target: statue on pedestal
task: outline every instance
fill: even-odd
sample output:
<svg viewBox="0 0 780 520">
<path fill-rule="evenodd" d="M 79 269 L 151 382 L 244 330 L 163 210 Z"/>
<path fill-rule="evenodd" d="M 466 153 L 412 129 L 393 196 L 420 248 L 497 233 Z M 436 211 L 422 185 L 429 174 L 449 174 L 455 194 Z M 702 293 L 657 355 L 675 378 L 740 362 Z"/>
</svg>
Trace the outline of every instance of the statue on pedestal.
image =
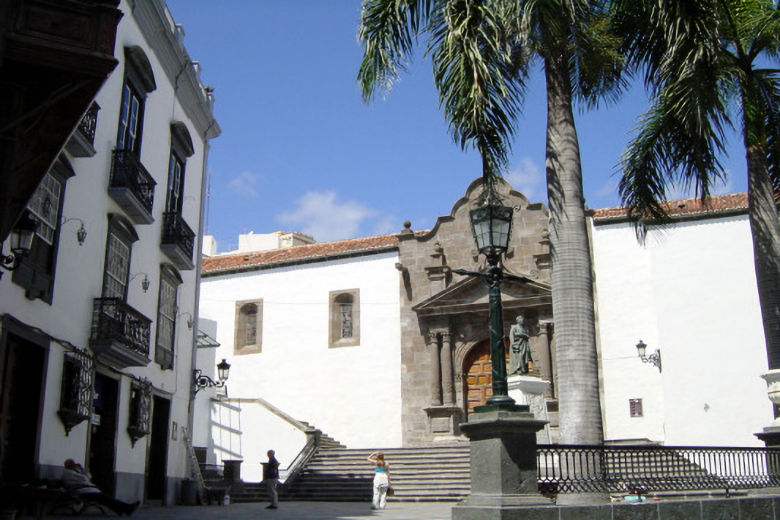
<svg viewBox="0 0 780 520">
<path fill-rule="evenodd" d="M 529 366 L 532 361 L 528 333 L 524 325 L 524 318 L 518 314 L 515 324 L 512 325 L 509 332 L 510 348 L 510 361 L 507 375 L 522 374 L 527 374 L 529 371 Z"/>
</svg>

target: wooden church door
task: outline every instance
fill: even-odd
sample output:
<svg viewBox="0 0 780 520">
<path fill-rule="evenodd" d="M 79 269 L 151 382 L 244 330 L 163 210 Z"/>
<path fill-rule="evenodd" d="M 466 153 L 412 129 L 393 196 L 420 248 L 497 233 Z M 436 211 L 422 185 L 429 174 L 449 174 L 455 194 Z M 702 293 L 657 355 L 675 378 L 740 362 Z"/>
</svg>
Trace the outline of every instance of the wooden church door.
<svg viewBox="0 0 780 520">
<path fill-rule="evenodd" d="M 473 347 L 466 356 L 464 360 L 464 370 L 466 385 L 466 389 L 465 393 L 467 414 L 473 413 L 474 407 L 486 404 L 486 399 L 492 395 L 492 365 L 490 351 L 490 341 L 487 339 L 480 342 Z M 509 351 L 505 349 L 508 367 Z"/>
</svg>

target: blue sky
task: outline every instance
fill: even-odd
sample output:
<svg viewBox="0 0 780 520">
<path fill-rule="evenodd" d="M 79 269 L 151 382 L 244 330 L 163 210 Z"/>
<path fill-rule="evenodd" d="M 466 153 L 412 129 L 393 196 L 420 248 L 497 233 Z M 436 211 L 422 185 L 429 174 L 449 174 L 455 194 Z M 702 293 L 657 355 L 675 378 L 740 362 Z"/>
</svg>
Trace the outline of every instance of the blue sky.
<svg viewBox="0 0 780 520">
<path fill-rule="evenodd" d="M 209 159 L 210 191 L 206 232 L 217 237 L 220 253 L 236 247 L 239 233 L 264 233 L 280 230 L 305 232 L 320 242 L 401 231 L 404 220 L 411 220 L 413 230 L 431 228 L 438 216 L 448 214 L 452 205 L 481 172 L 478 154 L 463 151 L 451 140 L 432 81 L 430 62 L 418 51 L 413 65 L 388 95 L 364 105 L 355 79 L 362 52 L 357 39 L 360 0 L 167 0 L 174 19 L 185 28 L 185 44 L 192 59 L 201 63 L 203 82 L 215 88 L 215 113 L 223 134 L 212 141 Z M 576 115 L 587 205 L 593 209 L 617 205 L 615 166 L 646 103 L 641 86 L 626 93 L 618 105 Z M 547 202 L 544 175 L 544 148 L 546 112 L 543 76 L 537 72 L 529 90 L 517 132 L 507 180 L 532 201 Z M 746 191 L 744 156 L 738 139 L 730 139 L 731 153 L 725 162 L 730 182 L 718 192 Z"/>
</svg>

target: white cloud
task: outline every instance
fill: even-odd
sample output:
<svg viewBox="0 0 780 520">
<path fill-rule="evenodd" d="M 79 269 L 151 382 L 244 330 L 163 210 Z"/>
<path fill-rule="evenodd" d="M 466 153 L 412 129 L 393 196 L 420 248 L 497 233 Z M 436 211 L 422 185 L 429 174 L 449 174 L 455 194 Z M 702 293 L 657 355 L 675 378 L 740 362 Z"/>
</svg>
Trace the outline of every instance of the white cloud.
<svg viewBox="0 0 780 520">
<path fill-rule="evenodd" d="M 248 171 L 244 171 L 232 179 L 227 183 L 227 187 L 239 195 L 249 198 L 254 198 L 258 197 L 258 192 L 256 188 L 261 178 L 261 175 Z"/>
<path fill-rule="evenodd" d="M 538 166 L 528 157 L 523 157 L 504 175 L 504 179 L 516 190 L 524 194 L 532 202 L 539 197 L 538 192 L 540 185 L 544 185 L 544 175 Z"/>
<path fill-rule="evenodd" d="M 318 242 L 324 242 L 356 237 L 362 223 L 366 219 L 375 215 L 375 211 L 357 202 L 351 201 L 340 201 L 335 191 L 306 192 L 297 202 L 294 209 L 280 213 L 276 217 L 279 222 L 314 237 Z"/>
</svg>

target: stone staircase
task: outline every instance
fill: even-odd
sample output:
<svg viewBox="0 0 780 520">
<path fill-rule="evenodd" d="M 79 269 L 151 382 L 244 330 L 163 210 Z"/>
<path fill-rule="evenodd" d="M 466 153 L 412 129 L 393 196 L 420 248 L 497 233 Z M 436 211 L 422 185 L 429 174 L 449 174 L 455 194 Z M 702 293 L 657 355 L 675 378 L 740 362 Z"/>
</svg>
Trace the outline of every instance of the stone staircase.
<svg viewBox="0 0 780 520">
<path fill-rule="evenodd" d="M 382 450 L 390 466 L 391 482 L 396 495 L 388 499 L 392 501 L 456 501 L 468 495 L 470 488 L 469 459 L 469 446 L 465 444 L 461 446 L 448 446 L 388 449 Z M 300 501 L 353 501 L 370 502 L 372 497 L 373 467 L 366 459 L 373 449 L 320 448 L 298 478 L 289 486 L 280 487 L 280 499 Z M 244 484 L 242 492 L 233 491 L 230 501 L 239 502 L 268 500 L 264 484 Z"/>
</svg>

